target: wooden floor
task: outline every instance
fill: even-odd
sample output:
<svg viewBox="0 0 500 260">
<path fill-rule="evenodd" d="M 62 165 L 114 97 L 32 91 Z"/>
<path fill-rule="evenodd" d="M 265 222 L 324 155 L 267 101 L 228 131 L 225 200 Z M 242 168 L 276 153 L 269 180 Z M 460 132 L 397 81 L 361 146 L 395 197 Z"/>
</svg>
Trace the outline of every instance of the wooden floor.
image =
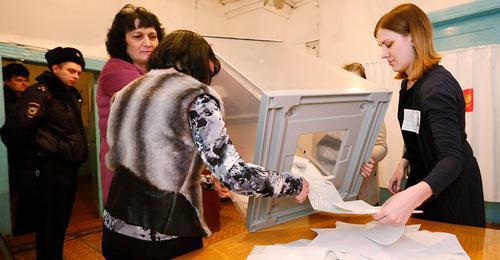
<svg viewBox="0 0 500 260">
<path fill-rule="evenodd" d="M 102 223 L 100 219 L 96 221 L 87 221 L 83 223 L 83 226 L 79 227 L 73 224 L 67 235 L 64 247 L 64 260 L 79 259 L 104 259 L 101 253 Z M 221 202 L 220 221 L 221 219 L 221 229 L 219 232 L 215 232 L 210 238 L 204 239 L 204 246 L 239 234 L 246 230 L 244 226 L 243 219 L 239 212 L 236 209 L 231 201 Z M 35 259 L 36 251 L 33 243 L 27 247 L 11 246 L 11 250 L 15 258 L 15 259 L 26 260 Z"/>
</svg>

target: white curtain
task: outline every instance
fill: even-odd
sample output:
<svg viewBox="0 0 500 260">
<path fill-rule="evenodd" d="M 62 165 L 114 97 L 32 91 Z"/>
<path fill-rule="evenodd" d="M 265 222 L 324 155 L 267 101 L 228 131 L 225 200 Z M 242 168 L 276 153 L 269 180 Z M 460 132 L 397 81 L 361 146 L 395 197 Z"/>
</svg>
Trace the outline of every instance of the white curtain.
<svg viewBox="0 0 500 260">
<path fill-rule="evenodd" d="M 500 167 L 496 167 L 495 162 L 500 162 L 500 45 L 487 45 L 449 51 L 441 53 L 443 57 L 441 64 L 453 74 L 463 89 L 473 89 L 473 112 L 466 112 L 466 131 L 470 142 L 480 166 L 482 176 L 485 200 L 492 202 L 500 202 Z M 388 132 L 387 139 L 389 150 L 387 157 L 380 164 L 380 172 L 379 179 L 382 187 L 387 187 L 387 183 L 401 157 L 403 144 L 397 120 L 397 109 L 400 81 L 392 79 L 395 74 L 385 61 L 378 61 L 365 64 L 368 79 L 384 87 L 394 91 L 392 100 L 385 120 Z"/>
</svg>

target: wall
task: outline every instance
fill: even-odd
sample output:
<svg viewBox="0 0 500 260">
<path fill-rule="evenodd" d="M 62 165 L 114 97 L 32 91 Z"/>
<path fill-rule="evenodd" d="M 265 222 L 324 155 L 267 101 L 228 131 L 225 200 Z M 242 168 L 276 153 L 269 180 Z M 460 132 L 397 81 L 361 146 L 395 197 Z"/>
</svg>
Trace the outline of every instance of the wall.
<svg viewBox="0 0 500 260">
<path fill-rule="evenodd" d="M 363 63 L 380 60 L 380 50 L 373 36 L 373 30 L 376 23 L 381 16 L 389 11 L 395 6 L 410 1 L 398 0 L 337 0 L 333 1 L 329 0 L 319 0 L 320 9 L 319 18 L 319 36 L 321 40 L 320 47 L 320 57 L 339 65 L 356 61 Z M 426 13 L 456 5 L 463 4 L 471 0 L 442 0 L 438 1 L 428 0 L 416 0 L 411 2 L 422 8 Z"/>
<path fill-rule="evenodd" d="M 157 15 L 168 32 L 177 29 L 186 29 L 193 30 L 205 35 L 281 40 L 288 38 L 295 42 L 317 37 L 317 25 L 318 9 L 312 0 L 295 10 L 289 18 L 273 14 L 269 8 L 259 8 L 252 11 L 233 16 L 225 15 L 229 8 L 220 4 L 218 0 L 175 0 L 105 1 L 91 0 L 77 2 L 58 0 L 21 0 L 17 1 L 0 1 L 0 9 L 4 11 L 0 17 L 0 42 L 14 43 L 43 48 L 53 48 L 57 46 L 72 46 L 81 50 L 84 55 L 106 59 L 107 55 L 104 44 L 107 32 L 116 13 L 122 7 L 128 3 L 147 8 Z M 311 19 L 311 13 L 315 19 Z"/>
<path fill-rule="evenodd" d="M 127 3 L 137 3 L 153 11 L 160 19 L 165 24 L 165 3 L 161 1 L 150 0 L 134 1 L 82 1 L 46 0 L 42 1 L 32 0 L 19 0 L 15 1 L 1 1 L 0 6 L 2 13 L 0 17 L 0 41 L 16 43 L 45 48 L 51 48 L 59 46 L 72 46 L 78 48 L 87 56 L 107 58 L 104 43 L 106 34 L 117 11 Z"/>
</svg>

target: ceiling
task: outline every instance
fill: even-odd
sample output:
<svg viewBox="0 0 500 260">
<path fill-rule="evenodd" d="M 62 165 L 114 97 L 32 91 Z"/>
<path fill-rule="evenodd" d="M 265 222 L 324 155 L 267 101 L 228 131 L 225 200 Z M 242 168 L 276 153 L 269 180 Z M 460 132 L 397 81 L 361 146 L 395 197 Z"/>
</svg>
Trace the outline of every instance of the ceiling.
<svg viewBox="0 0 500 260">
<path fill-rule="evenodd" d="M 278 9 L 288 8 L 292 8 L 292 9 L 297 7 L 304 2 L 308 2 L 308 0 L 258 0 L 254 1 L 242 0 L 219 0 L 219 2 L 223 5 L 229 4 L 233 3 L 233 4 L 245 2 L 262 2 L 264 6 L 265 5 L 271 5 Z"/>
<path fill-rule="evenodd" d="M 246 13 L 253 10 L 258 10 L 264 8 L 275 13 L 284 17 L 288 18 L 293 11 L 295 9 L 304 4 L 315 1 L 317 2 L 317 0 L 219 0 L 219 3 L 224 6 L 226 15 L 230 18 L 242 14 Z"/>
</svg>

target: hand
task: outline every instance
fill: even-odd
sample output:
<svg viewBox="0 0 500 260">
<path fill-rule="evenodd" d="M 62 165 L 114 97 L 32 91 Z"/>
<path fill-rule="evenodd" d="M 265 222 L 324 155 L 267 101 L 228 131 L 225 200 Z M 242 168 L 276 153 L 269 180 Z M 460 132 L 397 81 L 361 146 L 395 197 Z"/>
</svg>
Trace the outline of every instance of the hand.
<svg viewBox="0 0 500 260">
<path fill-rule="evenodd" d="M 371 176 L 372 173 L 375 165 L 375 161 L 373 157 L 371 157 L 370 160 L 362 165 L 360 172 L 361 175 L 366 178 L 367 177 Z"/>
<path fill-rule="evenodd" d="M 309 192 L 309 184 L 306 179 L 305 179 L 301 177 L 302 183 L 302 189 L 300 193 L 295 197 L 295 201 L 298 203 L 303 203 L 307 197 Z"/>
<path fill-rule="evenodd" d="M 371 216 L 378 222 L 384 224 L 406 224 L 416 207 L 417 207 L 421 204 L 432 195 L 432 191 L 429 185 L 425 182 L 421 182 L 403 191 L 398 193 L 389 198 L 383 205 L 380 211 Z"/>
<path fill-rule="evenodd" d="M 414 209 L 408 202 L 407 194 L 408 190 L 404 191 L 394 195 L 387 200 L 383 205 L 380 211 L 371 216 L 378 222 L 384 224 L 406 224 L 412 213 Z"/>
<path fill-rule="evenodd" d="M 394 174 L 393 175 L 390 179 L 388 184 L 388 188 L 389 190 L 393 195 L 401 191 L 401 182 L 405 174 L 406 170 L 407 167 L 409 163 L 407 159 L 402 158 L 399 163 Z"/>
<path fill-rule="evenodd" d="M 212 176 L 212 180 L 214 184 L 215 188 L 214 190 L 216 191 L 220 198 L 231 198 L 231 195 L 230 190 L 223 186 L 222 185 L 218 179 L 216 177 Z"/>
</svg>

